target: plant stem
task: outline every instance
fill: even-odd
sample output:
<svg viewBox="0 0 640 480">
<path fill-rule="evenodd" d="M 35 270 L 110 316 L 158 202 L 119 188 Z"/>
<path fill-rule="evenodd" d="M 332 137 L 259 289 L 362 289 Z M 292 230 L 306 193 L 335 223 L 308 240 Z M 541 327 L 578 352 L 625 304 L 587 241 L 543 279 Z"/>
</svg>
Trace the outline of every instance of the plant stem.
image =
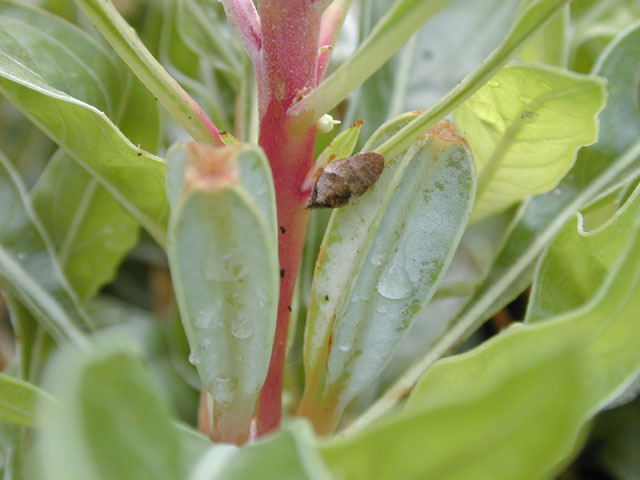
<svg viewBox="0 0 640 480">
<path fill-rule="evenodd" d="M 315 126 L 311 125 L 299 133 L 290 133 L 293 129 L 286 112 L 294 101 L 304 92 L 315 87 L 319 32 L 323 2 L 308 0 L 263 0 L 260 5 L 262 32 L 262 47 L 256 69 L 258 88 L 260 127 L 259 143 L 267 155 L 272 169 L 276 193 L 279 227 L 279 251 L 281 278 L 277 325 L 269 370 L 262 390 L 258 412 L 258 435 L 264 434 L 278 427 L 281 419 L 281 401 L 286 344 L 291 302 L 298 272 L 308 215 L 304 207 L 305 196 L 301 192 L 301 186 L 312 162 L 315 139 Z"/>
</svg>

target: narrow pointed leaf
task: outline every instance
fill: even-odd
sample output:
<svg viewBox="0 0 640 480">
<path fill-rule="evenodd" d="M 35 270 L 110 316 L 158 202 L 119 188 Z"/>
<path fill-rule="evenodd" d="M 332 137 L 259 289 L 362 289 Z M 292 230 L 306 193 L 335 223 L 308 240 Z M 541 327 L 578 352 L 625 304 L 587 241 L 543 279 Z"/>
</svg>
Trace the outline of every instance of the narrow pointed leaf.
<svg viewBox="0 0 640 480">
<path fill-rule="evenodd" d="M 88 36 L 76 28 L 38 11 L 2 1 L 0 8 L 0 91 L 18 108 L 95 177 L 160 243 L 164 243 L 168 208 L 164 190 L 164 161 L 134 146 L 118 129 L 107 116 L 118 104 L 117 71 L 112 65 L 111 60 Z M 76 75 L 77 82 L 68 81 Z"/>
<path fill-rule="evenodd" d="M 405 154 L 386 159 L 385 168 L 380 178 L 367 193 L 349 205 L 334 212 L 324 238 L 316 270 L 305 335 L 305 365 L 307 380 L 302 408 L 308 414 L 319 411 L 332 417 L 329 423 L 336 422 L 345 406 L 375 378 L 388 360 L 419 310 L 432 296 L 452 257 L 466 224 L 473 199 L 475 183 L 472 161 L 466 144 L 445 125 L 442 130 L 434 131 L 425 141 Z M 372 149 L 412 118 L 412 113 L 383 126 L 364 148 Z"/>
<path fill-rule="evenodd" d="M 237 146 L 215 149 L 192 145 L 187 153 L 185 190 L 171 216 L 169 257 L 174 285 L 183 323 L 192 352 L 191 360 L 197 367 L 203 384 L 213 397 L 215 428 L 226 441 L 239 442 L 246 437 L 259 393 L 267 372 L 274 335 L 278 297 L 278 271 L 273 188 L 270 184 L 257 185 L 256 178 L 265 177 L 266 164 L 258 151 Z M 242 174 L 243 166 L 253 161 L 255 172 Z"/>
<path fill-rule="evenodd" d="M 0 203 L 0 284 L 16 296 L 36 317 L 57 341 L 71 341 L 77 344 L 84 344 L 85 340 L 82 331 L 89 323 L 72 290 L 63 275 L 49 241 L 33 211 L 25 188 L 18 175 L 5 157 L 0 152 L 0 177 L 2 201 Z"/>
<path fill-rule="evenodd" d="M 50 161 L 31 194 L 35 209 L 51 237 L 54 247 L 67 278 L 80 298 L 87 298 L 93 295 L 115 276 L 116 270 L 126 253 L 138 242 L 138 223 L 93 177 L 66 154 L 60 150 Z"/>
<path fill-rule="evenodd" d="M 605 83 L 599 79 L 570 73 L 549 67 L 516 65 L 504 68 L 455 112 L 456 124 L 471 146 L 478 175 L 478 190 L 472 218 L 478 219 L 503 210 L 528 196 L 546 192 L 555 187 L 575 161 L 577 148 L 594 143 L 597 137 L 597 115 L 605 105 Z"/>
<path fill-rule="evenodd" d="M 0 374 L 0 421 L 35 428 L 38 426 L 37 421 L 37 411 L 39 403 L 56 403 L 56 400 L 50 395 L 42 390 L 31 384 L 4 374 Z"/>
</svg>

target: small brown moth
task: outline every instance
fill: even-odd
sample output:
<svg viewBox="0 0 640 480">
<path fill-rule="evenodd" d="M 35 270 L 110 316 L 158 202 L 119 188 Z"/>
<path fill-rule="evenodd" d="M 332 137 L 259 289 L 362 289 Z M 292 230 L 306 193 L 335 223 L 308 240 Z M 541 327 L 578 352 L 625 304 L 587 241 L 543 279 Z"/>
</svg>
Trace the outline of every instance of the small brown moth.
<svg viewBox="0 0 640 480">
<path fill-rule="evenodd" d="M 312 188 L 306 204 L 306 208 L 334 208 L 346 205 L 352 197 L 360 196 L 373 184 L 377 181 L 384 168 L 384 156 L 376 152 L 364 152 L 329 163 L 320 173 Z"/>
</svg>

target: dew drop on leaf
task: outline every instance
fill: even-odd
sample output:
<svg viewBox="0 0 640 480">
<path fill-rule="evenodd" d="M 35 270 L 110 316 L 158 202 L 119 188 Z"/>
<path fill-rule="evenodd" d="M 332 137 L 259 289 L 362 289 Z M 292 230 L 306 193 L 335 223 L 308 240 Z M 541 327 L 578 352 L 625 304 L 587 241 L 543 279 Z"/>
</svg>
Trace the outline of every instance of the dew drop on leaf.
<svg viewBox="0 0 640 480">
<path fill-rule="evenodd" d="M 190 354 L 188 359 L 191 364 L 195 366 L 199 365 L 200 361 L 200 359 L 196 353 L 192 351 Z"/>
<path fill-rule="evenodd" d="M 248 317 L 245 316 L 234 319 L 232 323 L 232 334 L 235 338 L 240 339 L 246 339 L 251 336 L 253 332 L 253 328 Z"/>
</svg>

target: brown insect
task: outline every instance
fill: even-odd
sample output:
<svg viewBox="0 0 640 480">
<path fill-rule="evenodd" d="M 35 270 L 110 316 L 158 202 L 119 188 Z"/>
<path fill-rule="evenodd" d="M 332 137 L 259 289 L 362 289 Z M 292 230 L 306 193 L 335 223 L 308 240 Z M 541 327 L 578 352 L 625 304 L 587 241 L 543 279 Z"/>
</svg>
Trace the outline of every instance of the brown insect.
<svg viewBox="0 0 640 480">
<path fill-rule="evenodd" d="M 346 205 L 352 197 L 360 196 L 373 184 L 379 179 L 384 167 L 384 156 L 376 152 L 364 152 L 329 163 L 320 173 L 312 188 L 306 204 L 306 208 L 334 208 Z"/>
</svg>

